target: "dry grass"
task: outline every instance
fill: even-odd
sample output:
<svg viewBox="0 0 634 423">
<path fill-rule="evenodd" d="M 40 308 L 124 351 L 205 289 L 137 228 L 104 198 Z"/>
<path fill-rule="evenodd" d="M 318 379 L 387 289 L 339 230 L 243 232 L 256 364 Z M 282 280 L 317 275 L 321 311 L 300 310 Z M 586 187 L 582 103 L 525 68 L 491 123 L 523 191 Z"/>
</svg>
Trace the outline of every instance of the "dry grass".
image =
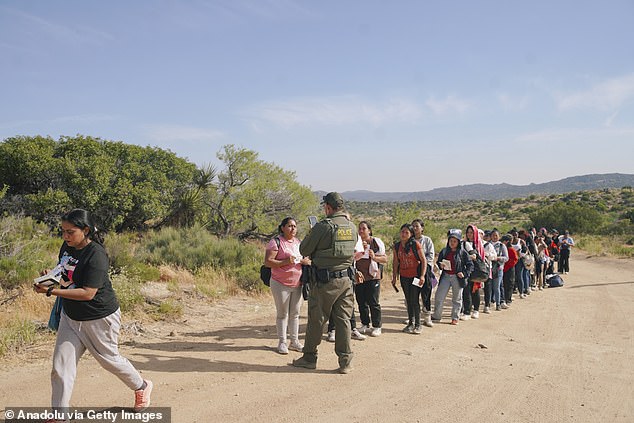
<svg viewBox="0 0 634 423">
<path fill-rule="evenodd" d="M 29 290 L 19 289 L 8 291 L 3 291 L 0 300 L 2 304 L 2 311 L 0 311 L 0 357 L 7 355 L 19 354 L 27 347 L 43 337 L 50 336 L 50 332 L 46 327 L 54 300 Z"/>
</svg>

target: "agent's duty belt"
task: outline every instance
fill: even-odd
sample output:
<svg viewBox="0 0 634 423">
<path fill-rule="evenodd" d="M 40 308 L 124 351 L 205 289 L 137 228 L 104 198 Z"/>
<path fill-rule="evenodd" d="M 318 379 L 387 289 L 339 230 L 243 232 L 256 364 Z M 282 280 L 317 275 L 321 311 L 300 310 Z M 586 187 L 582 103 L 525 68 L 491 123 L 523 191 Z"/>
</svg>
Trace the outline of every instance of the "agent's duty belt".
<svg viewBox="0 0 634 423">
<path fill-rule="evenodd" d="M 329 272 L 329 278 L 335 279 L 336 278 L 343 278 L 344 276 L 346 277 L 348 276 L 348 272 L 347 269 L 344 269 L 344 270 L 332 272 Z"/>
</svg>

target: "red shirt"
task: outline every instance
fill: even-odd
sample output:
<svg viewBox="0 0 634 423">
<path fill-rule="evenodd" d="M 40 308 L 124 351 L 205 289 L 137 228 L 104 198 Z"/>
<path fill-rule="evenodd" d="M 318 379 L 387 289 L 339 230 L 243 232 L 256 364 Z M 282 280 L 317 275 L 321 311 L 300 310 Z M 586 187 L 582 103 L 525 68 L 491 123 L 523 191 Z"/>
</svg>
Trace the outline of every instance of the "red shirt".
<svg viewBox="0 0 634 423">
<path fill-rule="evenodd" d="M 506 262 L 504 266 L 503 271 L 506 272 L 514 267 L 517 263 L 519 259 L 519 256 L 517 251 L 513 248 L 508 248 L 508 254 L 509 258 L 507 262 Z"/>
<path fill-rule="evenodd" d="M 419 262 L 414 254 L 413 249 L 410 248 L 409 252 L 405 254 L 405 249 L 403 245 L 399 243 L 398 251 L 399 273 L 400 276 L 409 278 L 418 277 L 418 268 Z M 417 241 L 415 241 L 415 246 L 418 250 L 419 255 L 423 258 L 421 244 Z"/>
</svg>

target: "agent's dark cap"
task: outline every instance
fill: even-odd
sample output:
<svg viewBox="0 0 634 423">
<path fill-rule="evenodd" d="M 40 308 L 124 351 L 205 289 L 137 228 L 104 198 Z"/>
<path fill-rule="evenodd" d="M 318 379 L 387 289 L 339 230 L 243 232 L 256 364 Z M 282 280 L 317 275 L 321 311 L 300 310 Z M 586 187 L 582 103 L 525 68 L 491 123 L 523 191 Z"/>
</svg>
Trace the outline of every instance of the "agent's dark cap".
<svg viewBox="0 0 634 423">
<path fill-rule="evenodd" d="M 486 236 L 490 236 L 492 232 L 491 230 L 484 230 L 484 235 Z"/>
<path fill-rule="evenodd" d="M 340 193 L 334 192 L 330 192 L 322 198 L 321 204 L 327 204 L 336 209 L 341 209 L 344 205 L 344 200 Z"/>
<path fill-rule="evenodd" d="M 500 239 L 501 242 L 508 242 L 512 241 L 512 236 L 509 234 L 504 234 Z"/>
<path fill-rule="evenodd" d="M 459 229 L 450 229 L 447 234 L 448 238 L 454 237 L 455 238 L 460 241 L 461 241 L 462 237 L 462 231 Z"/>
</svg>

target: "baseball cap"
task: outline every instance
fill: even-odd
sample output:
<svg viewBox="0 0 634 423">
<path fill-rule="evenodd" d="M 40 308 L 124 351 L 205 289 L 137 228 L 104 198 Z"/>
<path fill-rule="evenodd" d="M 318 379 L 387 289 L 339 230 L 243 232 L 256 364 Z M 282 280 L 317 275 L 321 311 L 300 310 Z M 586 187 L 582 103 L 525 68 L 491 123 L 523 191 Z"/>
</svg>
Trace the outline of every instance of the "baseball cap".
<svg viewBox="0 0 634 423">
<path fill-rule="evenodd" d="M 329 193 L 322 197 L 321 205 L 326 204 L 327 204 L 334 208 L 340 208 L 344 206 L 344 200 L 342 196 L 337 192 L 329 192 Z"/>
<path fill-rule="evenodd" d="M 455 238 L 460 241 L 462 237 L 462 231 L 459 229 L 450 229 L 447 234 L 448 238 L 454 237 Z"/>
</svg>

